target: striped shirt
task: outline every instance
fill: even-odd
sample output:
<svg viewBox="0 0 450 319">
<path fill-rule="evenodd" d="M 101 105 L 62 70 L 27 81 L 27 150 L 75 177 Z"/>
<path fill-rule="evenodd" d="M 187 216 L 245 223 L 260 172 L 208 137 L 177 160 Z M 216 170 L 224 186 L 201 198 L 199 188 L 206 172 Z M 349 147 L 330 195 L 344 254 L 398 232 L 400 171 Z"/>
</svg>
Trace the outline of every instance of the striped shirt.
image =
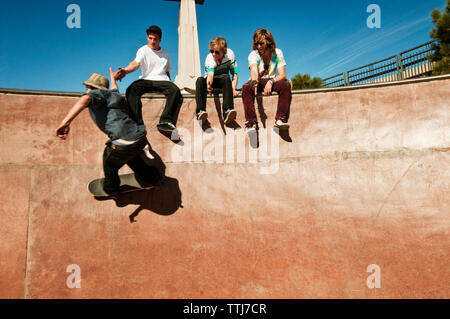
<svg viewBox="0 0 450 319">
<path fill-rule="evenodd" d="M 239 68 L 235 58 L 234 52 L 230 49 L 227 49 L 227 53 L 223 57 L 221 64 L 217 64 L 217 63 L 214 59 L 212 54 L 210 53 L 207 55 L 205 63 L 205 78 L 209 72 L 214 72 L 214 77 L 220 76 L 218 77 L 228 76 L 229 72 L 232 75 L 239 73 Z"/>
</svg>

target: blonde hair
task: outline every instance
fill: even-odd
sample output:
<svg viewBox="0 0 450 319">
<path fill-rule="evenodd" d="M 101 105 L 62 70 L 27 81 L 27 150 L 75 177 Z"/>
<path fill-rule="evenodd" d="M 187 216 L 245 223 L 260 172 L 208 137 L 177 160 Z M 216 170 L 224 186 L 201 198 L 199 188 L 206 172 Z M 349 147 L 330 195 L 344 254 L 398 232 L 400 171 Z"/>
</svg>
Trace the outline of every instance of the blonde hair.
<svg viewBox="0 0 450 319">
<path fill-rule="evenodd" d="M 263 39 L 265 40 L 267 46 L 270 50 L 273 55 L 275 53 L 276 45 L 275 41 L 272 34 L 271 33 L 268 29 L 261 28 L 257 30 L 256 30 L 253 36 L 253 42 L 252 44 L 253 50 L 257 50 L 256 43 Z"/>
<path fill-rule="evenodd" d="M 219 47 L 219 48 L 225 55 L 227 52 L 227 44 L 226 40 L 222 37 L 216 37 L 210 41 L 209 49 L 212 50 L 215 46 Z"/>
</svg>

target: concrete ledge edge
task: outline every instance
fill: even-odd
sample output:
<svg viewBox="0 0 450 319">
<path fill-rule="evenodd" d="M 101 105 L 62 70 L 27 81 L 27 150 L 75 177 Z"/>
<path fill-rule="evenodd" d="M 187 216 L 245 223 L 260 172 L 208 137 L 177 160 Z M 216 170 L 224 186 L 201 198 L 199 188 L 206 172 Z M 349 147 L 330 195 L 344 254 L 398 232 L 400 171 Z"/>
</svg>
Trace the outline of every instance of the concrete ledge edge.
<svg viewBox="0 0 450 319">
<path fill-rule="evenodd" d="M 327 88 L 304 90 L 296 90 L 292 91 L 292 95 L 304 94 L 333 92 L 373 88 L 401 85 L 424 82 L 428 82 L 440 80 L 450 79 L 450 74 L 446 75 L 434 76 L 415 79 L 410 79 L 406 80 L 389 82 L 359 85 L 345 87 Z M 72 92 L 56 91 L 34 90 L 17 89 L 7 88 L 0 88 L 0 94 L 34 95 L 60 96 L 71 97 L 78 97 L 83 95 L 83 92 Z M 158 98 L 166 98 L 163 94 L 151 93 L 149 94 L 144 94 L 143 98 L 155 99 Z M 195 94 L 184 94 L 183 98 L 194 98 Z M 214 98 L 214 96 L 207 96 L 210 98 Z"/>
</svg>

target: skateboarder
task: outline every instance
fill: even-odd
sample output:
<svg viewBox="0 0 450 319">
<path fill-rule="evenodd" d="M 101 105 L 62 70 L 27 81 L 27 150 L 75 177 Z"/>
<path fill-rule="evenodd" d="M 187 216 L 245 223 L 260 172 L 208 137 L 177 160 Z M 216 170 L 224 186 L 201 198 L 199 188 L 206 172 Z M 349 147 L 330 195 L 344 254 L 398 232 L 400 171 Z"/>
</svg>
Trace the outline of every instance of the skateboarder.
<svg viewBox="0 0 450 319">
<path fill-rule="evenodd" d="M 159 92 L 166 96 L 166 104 L 156 128 L 162 131 L 170 133 L 176 129 L 174 123 L 176 113 L 180 105 L 181 97 L 180 89 L 170 80 L 171 65 L 171 61 L 169 52 L 160 47 L 162 32 L 158 26 L 150 26 L 147 30 L 147 44 L 138 49 L 135 59 L 128 64 L 125 68 L 121 68 L 113 74 L 116 80 L 120 80 L 130 73 L 136 71 L 140 66 L 142 73 L 139 80 L 133 82 L 126 90 L 126 97 L 131 108 L 131 117 L 139 124 L 143 124 L 142 115 L 142 106 L 141 97 L 144 93 Z"/>
<path fill-rule="evenodd" d="M 62 139 L 66 139 L 69 133 L 71 123 L 84 109 L 88 108 L 91 117 L 101 131 L 108 135 L 109 139 L 104 150 L 103 159 L 103 167 L 105 178 L 103 187 L 105 192 L 113 197 L 119 192 L 120 181 L 118 172 L 121 167 L 126 164 L 134 171 L 136 179 L 143 187 L 153 184 L 161 178 L 155 171 L 154 167 L 147 165 L 141 156 L 144 148 L 147 144 L 146 133 L 146 128 L 144 124 L 137 124 L 129 115 L 129 106 L 126 101 L 119 93 L 112 69 L 110 68 L 111 87 L 108 89 L 109 83 L 108 78 L 103 75 L 96 73 L 92 73 L 88 80 L 82 83 L 86 86 L 86 92 L 73 106 L 56 130 L 56 136 Z"/>
</svg>

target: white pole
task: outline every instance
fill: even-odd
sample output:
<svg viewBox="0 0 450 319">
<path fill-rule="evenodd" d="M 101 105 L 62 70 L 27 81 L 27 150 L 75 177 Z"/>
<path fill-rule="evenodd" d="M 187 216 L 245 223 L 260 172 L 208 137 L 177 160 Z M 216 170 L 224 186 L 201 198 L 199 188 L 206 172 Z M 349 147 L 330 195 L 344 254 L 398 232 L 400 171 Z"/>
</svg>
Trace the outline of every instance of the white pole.
<svg viewBox="0 0 450 319">
<path fill-rule="evenodd" d="M 201 76 L 201 71 L 199 49 L 198 35 L 195 0 L 181 0 L 180 5 L 180 16 L 178 32 L 179 34 L 178 62 L 178 73 L 174 82 L 180 89 L 184 91 L 184 87 L 195 91 L 195 83 L 197 78 Z"/>
</svg>

